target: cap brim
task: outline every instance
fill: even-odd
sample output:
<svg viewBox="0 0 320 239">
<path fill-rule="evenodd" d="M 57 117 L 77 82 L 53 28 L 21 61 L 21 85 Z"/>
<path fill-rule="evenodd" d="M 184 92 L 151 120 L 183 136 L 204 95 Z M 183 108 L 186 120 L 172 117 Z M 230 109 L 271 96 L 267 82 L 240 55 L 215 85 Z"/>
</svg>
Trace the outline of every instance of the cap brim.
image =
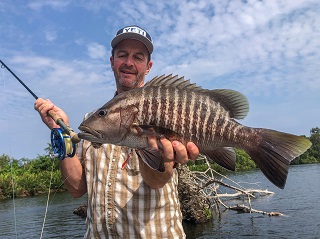
<svg viewBox="0 0 320 239">
<path fill-rule="evenodd" d="M 153 50 L 153 46 L 152 42 L 145 37 L 136 33 L 123 33 L 118 35 L 111 41 L 111 45 L 113 49 L 120 41 L 127 39 L 135 39 L 143 43 L 146 47 L 149 53 L 152 54 Z"/>
</svg>

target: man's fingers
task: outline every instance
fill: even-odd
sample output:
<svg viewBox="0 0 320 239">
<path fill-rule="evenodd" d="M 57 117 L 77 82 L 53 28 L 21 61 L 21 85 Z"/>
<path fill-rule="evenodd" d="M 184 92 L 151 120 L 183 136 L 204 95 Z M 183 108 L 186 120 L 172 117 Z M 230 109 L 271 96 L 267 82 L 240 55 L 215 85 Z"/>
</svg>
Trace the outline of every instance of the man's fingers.
<svg viewBox="0 0 320 239">
<path fill-rule="evenodd" d="M 188 142 L 187 145 L 187 149 L 189 157 L 189 159 L 194 160 L 196 160 L 199 156 L 199 148 L 192 142 Z"/>
<path fill-rule="evenodd" d="M 149 136 L 148 139 L 148 145 L 150 149 L 159 150 L 161 151 L 164 162 L 171 162 L 173 161 L 181 164 L 185 164 L 187 163 L 189 159 L 194 160 L 198 159 L 199 153 L 199 149 L 194 143 L 190 142 L 187 143 L 187 147 L 180 142 L 178 141 L 174 141 L 172 142 L 165 138 L 161 138 L 160 140 L 160 144 L 159 145 L 159 140 L 154 136 Z"/>
<path fill-rule="evenodd" d="M 175 155 L 172 143 L 167 139 L 163 138 L 161 138 L 160 141 L 162 145 L 163 149 L 162 150 L 162 156 L 164 161 L 167 162 L 174 161 L 175 159 Z"/>
<path fill-rule="evenodd" d="M 175 152 L 175 162 L 182 164 L 186 164 L 188 161 L 188 155 L 186 147 L 181 143 L 177 141 L 173 141 L 172 144 L 173 148 Z"/>
</svg>

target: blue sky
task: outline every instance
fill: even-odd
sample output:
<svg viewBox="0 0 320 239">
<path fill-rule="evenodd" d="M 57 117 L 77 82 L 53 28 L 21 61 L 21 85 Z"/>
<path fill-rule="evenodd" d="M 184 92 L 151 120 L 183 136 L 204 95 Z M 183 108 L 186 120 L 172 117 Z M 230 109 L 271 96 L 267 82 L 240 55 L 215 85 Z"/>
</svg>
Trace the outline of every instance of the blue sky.
<svg viewBox="0 0 320 239">
<path fill-rule="evenodd" d="M 116 31 L 127 25 L 136 24 L 146 29 L 153 38 L 155 50 L 152 58 L 154 65 L 146 80 L 158 75 L 174 73 L 184 77 L 207 89 L 224 88 L 238 90 L 247 96 L 250 103 L 250 111 L 247 117 L 240 122 L 248 126 L 268 128 L 300 135 L 309 135 L 310 128 L 320 127 L 320 78 L 320 4 L 318 0 L 247 0 L 199 0 L 149 1 L 145 0 L 109 1 L 96 0 L 88 1 L 55 0 L 39 1 L 0 0 L 0 57 L 34 92 L 38 97 L 49 98 L 69 115 L 71 125 L 76 132 L 84 114 L 101 106 L 114 95 L 115 85 L 109 62 L 111 48 L 110 43 Z M 50 132 L 42 122 L 37 112 L 33 110 L 34 98 L 5 70 L 1 68 L 0 79 L 0 154 L 7 154 L 17 159 L 24 157 L 31 158 L 44 154 L 44 149 L 50 141 Z"/>
</svg>

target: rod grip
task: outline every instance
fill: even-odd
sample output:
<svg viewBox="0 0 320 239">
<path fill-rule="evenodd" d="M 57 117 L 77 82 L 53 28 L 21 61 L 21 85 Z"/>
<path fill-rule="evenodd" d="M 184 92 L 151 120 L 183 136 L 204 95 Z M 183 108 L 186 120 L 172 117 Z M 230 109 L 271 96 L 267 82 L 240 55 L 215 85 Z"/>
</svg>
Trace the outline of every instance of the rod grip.
<svg viewBox="0 0 320 239">
<path fill-rule="evenodd" d="M 49 109 L 48 114 L 58 125 L 58 123 L 59 118 L 62 122 L 63 121 L 61 117 L 52 110 L 50 110 Z"/>
</svg>

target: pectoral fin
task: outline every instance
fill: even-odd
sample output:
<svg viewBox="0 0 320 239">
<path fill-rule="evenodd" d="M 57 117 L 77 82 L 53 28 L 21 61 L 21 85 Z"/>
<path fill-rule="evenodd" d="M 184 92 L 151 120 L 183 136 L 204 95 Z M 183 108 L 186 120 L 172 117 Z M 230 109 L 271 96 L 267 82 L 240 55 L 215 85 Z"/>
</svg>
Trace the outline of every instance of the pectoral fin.
<svg viewBox="0 0 320 239">
<path fill-rule="evenodd" d="M 157 170 L 161 172 L 164 172 L 165 170 L 163 161 L 159 150 L 145 149 L 138 149 L 136 152 L 139 158 L 140 158 L 152 169 Z"/>
</svg>

